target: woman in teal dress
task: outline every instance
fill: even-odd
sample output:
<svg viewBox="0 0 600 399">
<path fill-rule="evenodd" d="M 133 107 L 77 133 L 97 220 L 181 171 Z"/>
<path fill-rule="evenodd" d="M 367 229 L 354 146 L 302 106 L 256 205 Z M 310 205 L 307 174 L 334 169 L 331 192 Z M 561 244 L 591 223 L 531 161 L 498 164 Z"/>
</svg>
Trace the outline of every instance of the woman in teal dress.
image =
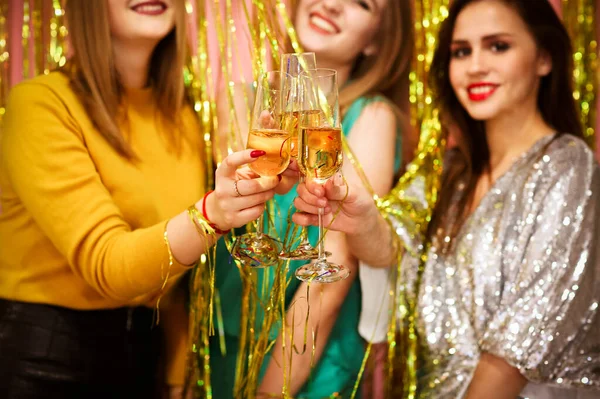
<svg viewBox="0 0 600 399">
<path fill-rule="evenodd" d="M 404 127 L 401 109 L 407 101 L 407 75 L 409 63 L 411 23 L 410 8 L 406 3 L 387 0 L 374 0 L 339 2 L 332 6 L 328 1 L 300 0 L 295 13 L 295 25 L 299 39 L 305 51 L 316 52 L 317 66 L 337 69 L 340 87 L 340 103 L 343 114 L 342 128 L 376 195 L 384 195 L 389 191 L 401 166 L 402 156 L 408 146 L 403 146 L 400 132 Z M 326 248 L 334 254 L 329 259 L 349 267 L 353 273 L 345 281 L 324 285 L 316 292 L 317 283 L 311 286 L 311 315 L 308 325 L 308 348 L 302 355 L 295 354 L 287 386 L 291 395 L 299 399 L 322 399 L 336 394 L 342 398 L 350 397 L 365 353 L 365 341 L 359 334 L 358 325 L 361 309 L 361 289 L 358 274 L 358 260 L 348 256 L 343 235 L 332 232 L 326 236 Z M 213 336 L 210 342 L 212 396 L 221 399 L 233 398 L 240 329 L 242 283 L 239 272 L 222 241 L 218 246 L 216 284 L 219 294 L 223 318 L 221 335 Z M 283 373 L 281 359 L 271 360 L 271 354 L 280 359 L 282 339 L 278 328 L 272 328 L 271 339 L 278 339 L 277 344 L 266 354 L 261 371 L 262 380 L 257 392 L 275 395 L 282 393 Z M 307 261 L 291 261 L 289 269 L 290 282 L 285 293 L 286 305 L 306 303 L 306 285 L 293 277 L 295 270 Z M 288 194 L 275 197 L 275 210 L 281 215 L 274 222 L 280 237 L 284 237 L 287 227 L 286 218 L 296 194 L 292 189 Z M 295 305 L 295 347 L 302 347 L 304 342 L 303 330 L 306 318 L 306 306 Z M 350 181 L 361 181 L 350 162 L 345 162 L 344 175 Z M 258 270 L 258 287 L 263 287 L 263 278 L 269 279 L 266 284 L 271 286 L 273 274 Z M 318 324 L 318 337 L 315 343 L 315 358 L 311 359 L 312 333 Z M 314 246 L 317 240 L 317 230 L 310 228 L 309 239 Z M 291 325 L 292 315 L 288 311 L 287 324 Z M 222 340 L 225 344 L 226 352 L 221 349 Z M 255 324 L 260 325 L 260 313 Z"/>
</svg>

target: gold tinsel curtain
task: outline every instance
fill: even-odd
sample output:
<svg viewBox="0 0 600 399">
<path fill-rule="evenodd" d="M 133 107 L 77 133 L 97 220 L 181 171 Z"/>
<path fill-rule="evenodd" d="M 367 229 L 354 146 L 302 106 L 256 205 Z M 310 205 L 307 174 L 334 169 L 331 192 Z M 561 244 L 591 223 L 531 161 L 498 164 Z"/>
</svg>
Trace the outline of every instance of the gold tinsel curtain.
<svg viewBox="0 0 600 399">
<path fill-rule="evenodd" d="M 574 97 L 578 104 L 585 138 L 591 147 L 596 148 L 595 139 L 597 104 L 597 89 L 598 77 L 597 73 L 598 59 L 596 8 L 597 0 L 562 0 L 563 20 L 570 34 L 573 45 L 574 78 Z"/>
<path fill-rule="evenodd" d="M 18 81 L 11 81 L 10 73 L 18 66 L 21 71 L 20 76 L 25 79 L 44 73 L 63 65 L 66 61 L 66 42 L 67 30 L 64 24 L 64 11 L 60 0 L 22 0 L 22 2 L 5 0 L 0 3 L 0 121 L 1 121 L 10 85 L 15 85 Z M 18 58 L 10 55 L 16 50 L 10 46 L 11 42 L 14 46 L 16 42 L 9 39 L 18 32 L 21 38 L 20 43 L 22 56 Z M 20 10 L 13 10 L 12 7 L 20 7 Z M 15 15 L 20 15 L 20 20 L 15 19 Z M 13 76 L 11 80 L 19 80 Z"/>
<path fill-rule="evenodd" d="M 232 105 L 237 83 L 248 84 L 242 76 L 235 76 L 238 51 L 250 50 L 253 76 L 269 68 L 278 68 L 278 55 L 289 41 L 296 52 L 301 50 L 289 18 L 290 4 L 280 0 L 186 0 L 187 10 L 197 29 L 193 34 L 195 47 L 185 72 L 186 82 L 200 120 L 206 152 L 207 189 L 213 185 L 213 166 L 220 161 L 220 154 L 214 154 L 212 145 L 218 145 L 216 108 L 213 95 L 218 89 L 215 79 L 219 76 L 226 90 L 227 101 Z M 427 81 L 428 72 L 440 23 L 447 15 L 448 0 L 417 0 L 414 4 L 416 38 L 415 53 L 411 75 L 410 97 L 413 126 L 418 127 L 421 133 L 416 157 L 390 196 L 377 201 L 382 212 L 391 212 L 394 197 L 401 198 L 404 188 L 415 179 L 424 179 L 430 205 L 435 204 L 444 145 L 437 113 Z M 67 36 L 61 0 L 23 0 L 9 3 L 22 7 L 21 20 L 9 20 L 12 11 L 6 1 L 0 2 L 0 122 L 9 90 L 11 63 L 21 69 L 23 77 L 45 73 L 65 63 Z M 287 282 L 287 265 L 283 263 L 272 271 L 275 275 L 271 298 L 265 303 L 250 298 L 265 287 L 256 287 L 256 274 L 240 266 L 240 272 L 244 281 L 242 327 L 255 327 L 255 314 L 261 309 L 270 309 L 261 326 L 262 332 L 256 336 L 249 334 L 242 337 L 238 362 L 240 372 L 235 387 L 240 397 L 251 398 L 258 379 L 258 369 L 265 353 L 272 344 L 268 337 L 269 329 L 284 317 L 285 305 L 283 295 Z M 597 49 L 595 26 L 596 4 L 594 0 L 563 0 L 564 18 L 574 43 L 575 79 L 575 97 L 579 104 L 587 138 L 592 144 L 595 131 Z M 203 256 L 192 280 L 191 317 L 191 337 L 190 376 L 202 397 L 211 398 L 208 340 L 214 328 L 219 328 L 219 306 L 214 284 L 214 253 Z M 401 325 L 394 319 L 388 336 L 390 345 L 388 376 L 399 375 L 403 384 L 388 385 L 389 393 L 404 397 L 414 397 L 416 386 L 417 348 L 414 334 L 413 303 L 399 295 L 395 300 L 397 306 L 408 319 Z M 228 148 L 236 148 L 239 127 L 233 111 L 228 119 Z M 13 58 L 9 42 L 9 30 L 20 34 L 20 45 L 23 55 L 20 59 Z M 236 30 L 248 29 L 250 49 L 239 48 Z M 422 229 L 427 225 L 431 207 L 427 210 L 411 215 Z M 234 15 L 235 6 L 241 7 L 241 15 Z M 217 324 L 213 327 L 213 308 Z M 214 33 L 217 40 L 211 40 L 210 33 Z M 216 46 L 217 51 L 209 51 Z"/>
</svg>

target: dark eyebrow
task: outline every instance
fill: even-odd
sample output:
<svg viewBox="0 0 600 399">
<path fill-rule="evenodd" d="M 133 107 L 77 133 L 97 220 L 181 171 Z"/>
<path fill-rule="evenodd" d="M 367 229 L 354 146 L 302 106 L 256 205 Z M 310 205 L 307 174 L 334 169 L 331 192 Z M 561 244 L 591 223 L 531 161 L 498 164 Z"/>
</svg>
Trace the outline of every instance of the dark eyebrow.
<svg viewBox="0 0 600 399">
<path fill-rule="evenodd" d="M 481 40 L 485 42 L 490 41 L 497 40 L 504 37 L 509 37 L 513 35 L 511 34 L 502 32 L 484 36 Z M 451 45 L 464 45 L 469 44 L 469 41 L 465 39 L 454 39 L 456 40 L 452 40 Z"/>
</svg>

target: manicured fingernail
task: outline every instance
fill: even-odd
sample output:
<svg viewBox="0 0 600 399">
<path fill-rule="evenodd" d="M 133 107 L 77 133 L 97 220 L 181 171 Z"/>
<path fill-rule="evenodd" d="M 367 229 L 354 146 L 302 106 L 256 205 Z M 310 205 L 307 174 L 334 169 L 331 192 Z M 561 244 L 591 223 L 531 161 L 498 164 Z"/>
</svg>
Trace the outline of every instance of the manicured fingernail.
<svg viewBox="0 0 600 399">
<path fill-rule="evenodd" d="M 282 175 L 278 174 L 280 175 L 277 175 L 278 180 L 280 183 L 282 179 Z"/>
<path fill-rule="evenodd" d="M 250 155 L 253 158 L 257 158 L 266 154 L 266 152 L 262 150 L 255 150 L 251 152 Z"/>
<path fill-rule="evenodd" d="M 328 203 L 327 200 L 323 199 L 320 199 L 319 202 L 319 206 L 321 207 L 323 207 L 327 206 Z"/>
</svg>

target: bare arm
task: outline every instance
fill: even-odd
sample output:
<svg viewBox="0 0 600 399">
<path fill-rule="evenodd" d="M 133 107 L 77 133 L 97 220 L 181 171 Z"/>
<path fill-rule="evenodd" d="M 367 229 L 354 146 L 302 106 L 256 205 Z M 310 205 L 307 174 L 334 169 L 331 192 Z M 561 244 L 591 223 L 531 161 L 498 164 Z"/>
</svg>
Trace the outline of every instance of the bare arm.
<svg viewBox="0 0 600 399">
<path fill-rule="evenodd" d="M 504 360 L 491 354 L 483 353 L 478 364 L 466 395 L 465 399 L 516 399 L 527 383 L 527 380 L 521 375 L 517 369 L 511 366 Z"/>
</svg>

